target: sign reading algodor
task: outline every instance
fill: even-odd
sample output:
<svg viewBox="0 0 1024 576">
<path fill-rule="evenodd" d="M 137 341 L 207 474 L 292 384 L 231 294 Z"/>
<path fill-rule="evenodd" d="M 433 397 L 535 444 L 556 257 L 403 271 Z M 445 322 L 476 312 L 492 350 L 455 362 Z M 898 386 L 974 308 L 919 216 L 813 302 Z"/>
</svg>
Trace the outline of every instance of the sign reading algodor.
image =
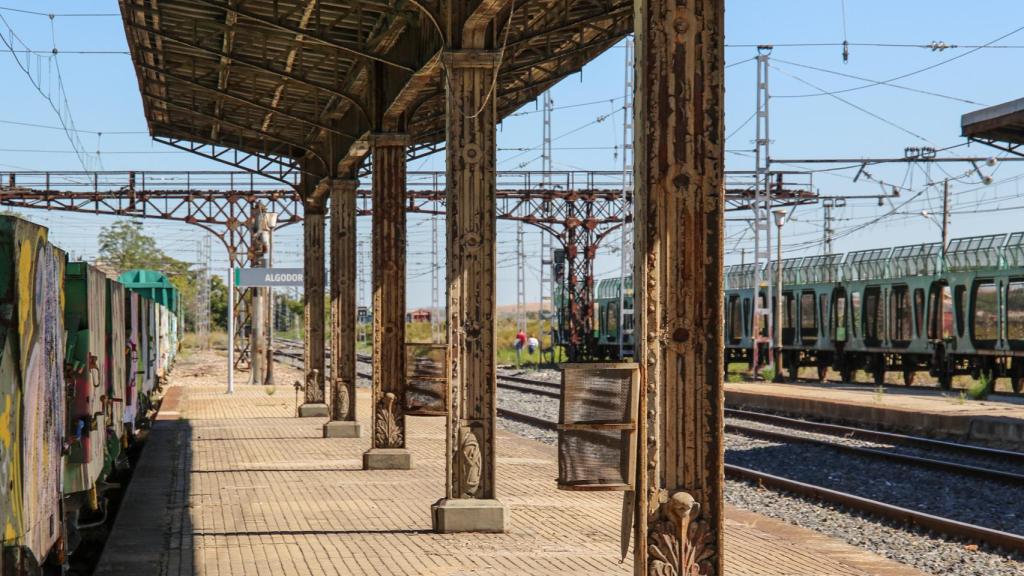
<svg viewBox="0 0 1024 576">
<path fill-rule="evenodd" d="M 303 286 L 303 268 L 234 268 L 235 286 L 240 287 L 275 286 Z"/>
</svg>

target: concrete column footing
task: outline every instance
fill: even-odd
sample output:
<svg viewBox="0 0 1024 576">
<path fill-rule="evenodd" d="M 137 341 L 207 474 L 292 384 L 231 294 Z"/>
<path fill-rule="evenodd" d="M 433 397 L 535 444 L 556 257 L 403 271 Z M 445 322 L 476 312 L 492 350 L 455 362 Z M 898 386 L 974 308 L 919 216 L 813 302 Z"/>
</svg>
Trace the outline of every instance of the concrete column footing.
<svg viewBox="0 0 1024 576">
<path fill-rule="evenodd" d="M 431 506 L 433 532 L 440 533 L 478 532 L 485 533 L 505 533 L 507 528 L 507 507 L 496 499 L 441 499 Z"/>
<path fill-rule="evenodd" d="M 361 438 L 361 424 L 356 421 L 329 421 L 323 425 L 323 434 L 324 438 Z"/>
<path fill-rule="evenodd" d="M 307 403 L 299 406 L 299 417 L 327 417 L 329 414 L 327 405 L 323 403 Z"/>
<path fill-rule="evenodd" d="M 411 452 L 405 448 L 372 448 L 363 453 L 363 470 L 411 470 L 413 467 L 413 461 Z"/>
</svg>

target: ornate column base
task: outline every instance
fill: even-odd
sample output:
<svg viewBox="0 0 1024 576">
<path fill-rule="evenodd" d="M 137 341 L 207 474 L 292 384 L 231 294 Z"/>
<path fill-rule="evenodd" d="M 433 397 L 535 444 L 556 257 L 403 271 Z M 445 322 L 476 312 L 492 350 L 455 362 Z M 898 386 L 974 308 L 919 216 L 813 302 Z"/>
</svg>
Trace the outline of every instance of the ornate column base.
<svg viewBox="0 0 1024 576">
<path fill-rule="evenodd" d="M 491 533 L 506 533 L 507 511 L 506 506 L 496 499 L 483 499 L 465 498 L 451 499 L 443 498 L 431 506 L 433 531 L 437 533 L 453 533 L 468 532 Z"/>
<path fill-rule="evenodd" d="M 306 403 L 299 406 L 299 417 L 328 417 L 328 406 L 324 403 Z"/>
<path fill-rule="evenodd" d="M 406 448 L 372 448 L 363 453 L 363 470 L 411 470 L 413 467 L 413 461 L 411 452 Z"/>
<path fill-rule="evenodd" d="M 361 438 L 361 423 L 354 421 L 329 421 L 323 425 L 323 438 Z"/>
</svg>

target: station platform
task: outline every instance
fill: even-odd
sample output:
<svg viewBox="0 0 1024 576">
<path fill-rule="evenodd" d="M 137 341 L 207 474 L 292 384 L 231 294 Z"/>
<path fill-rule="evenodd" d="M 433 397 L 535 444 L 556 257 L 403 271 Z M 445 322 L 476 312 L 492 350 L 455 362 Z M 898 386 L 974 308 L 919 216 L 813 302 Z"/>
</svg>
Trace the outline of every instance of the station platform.
<svg viewBox="0 0 1024 576">
<path fill-rule="evenodd" d="M 1024 397 L 999 395 L 987 400 L 972 400 L 962 396 L 959 390 L 945 391 L 933 388 L 887 386 L 881 392 L 873 386 L 862 384 L 810 383 L 784 384 L 761 382 L 730 382 L 725 385 L 726 407 L 776 412 L 799 417 L 814 418 L 840 423 L 873 426 L 904 433 L 935 436 L 989 444 L 1010 448 L 1024 449 Z"/>
<path fill-rule="evenodd" d="M 359 416 L 365 430 L 363 439 L 322 439 L 322 418 L 295 418 L 295 396 L 291 384 L 300 374 L 281 364 L 274 369 L 280 385 L 272 390 L 240 384 L 232 396 L 225 395 L 223 357 L 193 352 L 179 362 L 95 574 L 134 576 L 142 574 L 223 576 L 234 575 L 479 575 L 632 574 L 632 557 L 619 561 L 620 493 L 567 492 L 556 490 L 557 461 L 554 447 L 504 432 L 499 433 L 498 496 L 510 509 L 507 534 L 433 534 L 429 508 L 444 492 L 443 418 L 409 418 L 407 434 L 416 469 L 409 471 L 361 471 L 361 454 L 369 445 L 368 389 L 359 389 Z M 726 520 L 726 573 L 732 576 L 921 576 L 920 572 L 817 533 L 731 507 Z"/>
</svg>

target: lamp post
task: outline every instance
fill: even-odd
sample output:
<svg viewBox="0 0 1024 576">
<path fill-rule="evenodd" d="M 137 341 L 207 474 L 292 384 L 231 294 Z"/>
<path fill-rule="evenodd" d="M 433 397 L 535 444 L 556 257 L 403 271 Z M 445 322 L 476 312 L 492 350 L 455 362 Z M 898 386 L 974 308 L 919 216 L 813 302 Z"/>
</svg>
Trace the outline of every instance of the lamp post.
<svg viewBox="0 0 1024 576">
<path fill-rule="evenodd" d="M 773 212 L 777 229 L 776 245 L 777 249 L 776 266 L 776 283 L 775 320 L 774 324 L 775 328 L 775 381 L 782 382 L 783 360 L 783 346 L 782 335 L 783 317 L 782 266 L 782 230 L 786 217 L 786 211 L 780 209 Z"/>
<path fill-rule="evenodd" d="M 265 380 L 263 384 L 270 385 L 274 384 L 273 367 L 274 316 L 275 318 L 274 290 L 271 286 L 266 288 L 267 292 L 267 338 Z M 278 214 L 274 212 L 265 212 L 262 216 L 262 239 L 267 252 L 266 267 L 273 268 L 273 233 L 278 221 Z"/>
</svg>

